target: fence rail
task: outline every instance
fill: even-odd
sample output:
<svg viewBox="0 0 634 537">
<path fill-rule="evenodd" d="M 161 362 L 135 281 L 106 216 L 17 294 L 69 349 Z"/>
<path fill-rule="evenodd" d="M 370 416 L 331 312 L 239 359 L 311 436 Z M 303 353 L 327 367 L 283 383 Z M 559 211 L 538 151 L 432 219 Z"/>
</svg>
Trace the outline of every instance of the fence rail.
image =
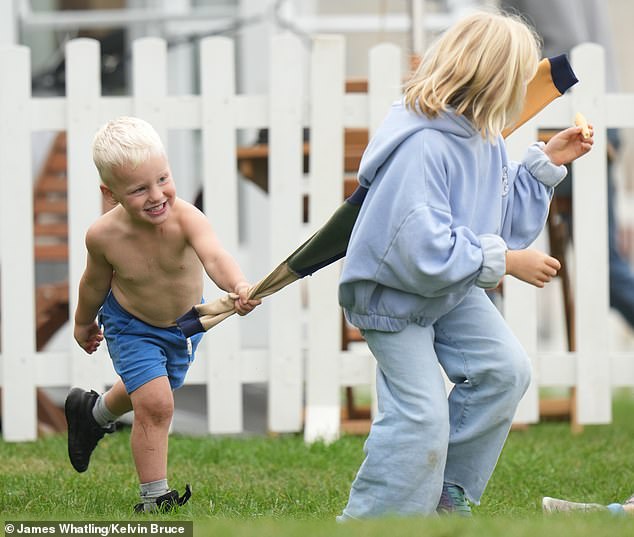
<svg viewBox="0 0 634 537">
<path fill-rule="evenodd" d="M 124 114 L 141 116 L 150 121 L 164 138 L 171 129 L 201 131 L 204 201 L 219 236 L 232 253 L 242 248 L 238 236 L 238 176 L 236 170 L 236 132 L 241 129 L 269 128 L 269 199 L 265 213 L 253 215 L 267 231 L 267 245 L 259 245 L 273 264 L 281 260 L 340 205 L 343 181 L 343 128 L 376 128 L 400 89 L 400 49 L 385 43 L 369 51 L 369 89 L 367 94 L 345 94 L 345 44 L 340 36 L 317 37 L 309 59 L 309 84 L 304 88 L 301 44 L 295 37 L 283 35 L 273 38 L 268 95 L 236 95 L 234 43 L 226 38 L 207 38 L 200 43 L 200 95 L 168 96 L 166 42 L 155 37 L 133 42 L 133 93 L 128 96 L 101 96 L 98 42 L 88 39 L 75 39 L 66 45 L 66 97 L 31 97 L 29 49 L 19 46 L 0 47 L 0 72 L 11 73 L 0 86 L 0 192 L 1 326 L 0 384 L 2 388 L 2 432 L 6 441 L 25 441 L 37 438 L 36 388 L 77 385 L 101 389 L 116 379 L 104 349 L 89 358 L 71 341 L 68 352 L 35 350 L 32 132 L 67 130 L 68 150 L 69 259 L 70 310 L 74 312 L 77 284 L 85 264 L 84 233 L 101 211 L 97 174 L 91 161 L 90 143 L 97 128 L 110 118 Z M 596 45 L 582 45 L 575 50 L 571 60 L 582 83 L 518 131 L 508 141 L 510 156 L 520 158 L 526 146 L 536 137 L 537 129 L 568 126 L 577 109 L 592 119 L 595 129 L 595 150 L 574 165 L 574 212 L 589 217 L 576 219 L 574 230 L 575 308 L 578 336 L 575 353 L 539 351 L 536 290 L 512 279 L 505 282 L 505 315 L 534 360 L 535 378 L 515 418 L 522 422 L 538 422 L 538 389 L 542 386 L 576 386 L 579 423 L 609 423 L 612 387 L 634 384 L 634 356 L 607 353 L 608 314 L 605 128 L 634 126 L 634 95 L 605 94 L 602 77 L 603 51 Z M 373 364 L 365 346 L 342 352 L 340 315 L 336 299 L 338 265 L 322 270 L 305 285 L 307 298 L 300 293 L 301 285 L 291 286 L 270 299 L 254 315 L 267 314 L 268 346 L 248 349 L 242 344 L 244 323 L 232 318 L 206 334 L 186 383 L 206 385 L 209 433 L 235 433 L 243 430 L 242 384 L 252 382 L 268 382 L 268 428 L 274 432 L 303 431 L 307 441 L 336 438 L 339 433 L 341 386 L 372 384 Z M 309 224 L 302 224 L 300 200 L 303 190 L 303 130 L 310 127 Z M 206 295 L 212 298 L 217 292 L 208 285 Z"/>
</svg>

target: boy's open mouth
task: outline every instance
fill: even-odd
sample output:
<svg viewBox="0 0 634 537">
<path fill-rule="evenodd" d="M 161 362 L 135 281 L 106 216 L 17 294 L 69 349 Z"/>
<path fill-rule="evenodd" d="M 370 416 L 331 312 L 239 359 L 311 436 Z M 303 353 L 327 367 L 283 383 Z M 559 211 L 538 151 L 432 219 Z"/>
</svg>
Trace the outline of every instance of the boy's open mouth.
<svg viewBox="0 0 634 537">
<path fill-rule="evenodd" d="M 160 214 L 167 208 L 167 202 L 163 202 L 163 203 L 153 206 L 144 210 L 151 215 L 155 215 Z"/>
</svg>

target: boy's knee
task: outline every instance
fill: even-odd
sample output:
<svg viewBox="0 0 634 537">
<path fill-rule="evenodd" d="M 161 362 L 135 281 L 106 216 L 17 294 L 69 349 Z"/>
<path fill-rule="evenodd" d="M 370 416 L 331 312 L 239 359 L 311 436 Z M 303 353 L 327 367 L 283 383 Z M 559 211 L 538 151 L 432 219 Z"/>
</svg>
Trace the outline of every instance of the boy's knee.
<svg viewBox="0 0 634 537">
<path fill-rule="evenodd" d="M 171 390 L 156 389 L 153 387 L 141 393 L 139 393 L 133 399 L 134 420 L 138 422 L 156 426 L 171 422 L 174 412 L 174 402 Z"/>
<path fill-rule="evenodd" d="M 173 402 L 165 401 L 154 401 L 150 402 L 144 402 L 134 408 L 134 420 L 143 423 L 150 424 L 156 426 L 164 425 L 166 423 L 170 423 L 173 417 L 174 409 Z"/>
</svg>

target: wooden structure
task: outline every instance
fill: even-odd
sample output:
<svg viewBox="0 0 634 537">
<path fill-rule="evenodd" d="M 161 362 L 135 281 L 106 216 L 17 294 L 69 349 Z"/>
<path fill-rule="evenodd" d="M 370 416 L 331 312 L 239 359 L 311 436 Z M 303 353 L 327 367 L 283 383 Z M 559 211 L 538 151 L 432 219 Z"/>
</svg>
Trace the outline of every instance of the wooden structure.
<svg viewBox="0 0 634 537">
<path fill-rule="evenodd" d="M 36 263 L 68 263 L 67 161 L 66 154 L 66 132 L 60 132 L 55 137 L 48 155 L 34 186 L 34 255 Z M 35 300 L 36 328 L 36 350 L 41 351 L 53 335 L 69 320 L 69 297 L 68 280 L 40 285 L 36 288 Z M 50 399 L 41 387 L 37 392 L 38 433 L 43 434 L 66 431 L 67 425 L 63 410 Z"/>
</svg>

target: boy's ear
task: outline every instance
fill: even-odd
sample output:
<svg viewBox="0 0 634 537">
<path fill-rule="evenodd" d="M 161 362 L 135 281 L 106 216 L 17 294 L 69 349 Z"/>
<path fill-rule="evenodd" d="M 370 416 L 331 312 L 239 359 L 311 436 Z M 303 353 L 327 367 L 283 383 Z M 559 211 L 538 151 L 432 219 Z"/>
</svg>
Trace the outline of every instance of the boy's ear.
<svg viewBox="0 0 634 537">
<path fill-rule="evenodd" d="M 101 184 L 100 187 L 101 192 L 106 202 L 111 204 L 112 205 L 116 205 L 120 202 L 115 198 L 114 194 L 110 188 L 103 184 Z"/>
</svg>

